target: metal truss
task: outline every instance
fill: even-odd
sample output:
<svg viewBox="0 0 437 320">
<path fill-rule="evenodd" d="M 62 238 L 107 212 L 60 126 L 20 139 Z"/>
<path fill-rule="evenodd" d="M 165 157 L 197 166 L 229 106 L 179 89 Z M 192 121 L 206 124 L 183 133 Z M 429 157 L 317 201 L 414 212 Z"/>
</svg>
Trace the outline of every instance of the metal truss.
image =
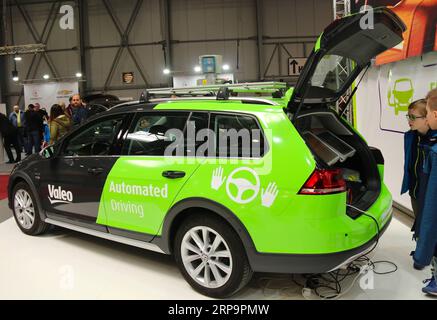
<svg viewBox="0 0 437 320">
<path fill-rule="evenodd" d="M 287 74 L 282 74 L 282 68 L 284 63 L 282 55 L 282 50 L 287 54 L 288 58 L 298 58 L 291 54 L 289 50 L 284 46 L 287 44 L 297 44 L 302 45 L 303 51 L 303 57 L 307 57 L 307 45 L 314 45 L 317 38 L 316 36 L 313 37 L 309 36 L 307 37 L 290 37 L 291 40 L 287 41 L 284 40 L 279 42 L 265 42 L 264 45 L 266 46 L 271 45 L 275 46 L 269 58 L 269 60 L 265 68 L 263 75 L 264 79 L 294 78 L 297 80 L 297 76 L 291 76 Z M 277 65 L 278 69 L 277 74 L 268 74 L 270 70 L 276 56 L 277 61 Z M 288 65 L 288 61 L 284 62 Z"/>
<path fill-rule="evenodd" d="M 109 45 L 92 46 L 84 41 L 88 26 L 82 24 L 87 18 L 86 0 L 76 0 L 80 13 L 80 29 L 77 46 L 69 48 L 52 49 L 45 47 L 44 51 L 33 55 L 31 64 L 24 79 L 34 79 L 42 60 L 46 60 L 54 79 L 63 77 L 57 71 L 55 65 L 49 55 L 52 52 L 80 52 L 80 65 L 83 75 L 87 75 L 87 65 L 86 52 L 95 49 L 113 48 L 117 50 L 110 69 L 102 87 L 87 87 L 86 82 L 82 83 L 82 92 L 90 92 L 128 89 L 126 86 L 110 86 L 125 48 L 133 61 L 144 83 L 129 87 L 129 89 L 142 88 L 146 87 L 151 88 L 159 85 L 151 83 L 146 71 L 141 66 L 133 48 L 147 46 L 162 46 L 166 64 L 171 66 L 171 45 L 188 43 L 229 42 L 234 42 L 238 44 L 244 41 L 258 43 L 258 79 L 244 79 L 248 81 L 258 81 L 262 79 L 271 79 L 294 78 L 281 74 L 283 64 L 288 62 L 283 57 L 284 51 L 289 57 L 293 57 L 287 48 L 286 44 L 298 44 L 303 46 L 304 57 L 308 52 L 308 46 L 314 44 L 316 37 L 268 37 L 263 35 L 262 6 L 263 1 L 256 0 L 256 17 L 257 31 L 255 36 L 213 39 L 178 40 L 170 38 L 169 0 L 162 0 L 162 9 L 166 16 L 162 18 L 164 27 L 162 41 L 130 43 L 129 37 L 143 4 L 144 0 L 137 0 L 134 7 L 126 28 L 123 27 L 117 17 L 110 0 L 101 0 L 120 37 L 120 42 Z M 17 7 L 27 26 L 32 37 L 36 43 L 46 44 L 52 32 L 62 1 L 58 0 L 10 0 L 8 6 Z M 23 6 L 34 4 L 50 4 L 49 14 L 42 33 L 38 33 L 27 10 Z M 264 66 L 263 58 L 264 50 L 267 46 L 274 46 L 274 50 L 268 60 L 268 65 Z M 274 59 L 278 60 L 279 72 L 272 72 Z M 17 95 L 17 93 L 10 92 L 8 96 Z M 20 97 L 22 98 L 23 90 Z"/>
<path fill-rule="evenodd" d="M 33 38 L 37 43 L 46 44 L 50 36 L 56 21 L 56 17 L 61 5 L 60 1 L 52 3 L 49 14 L 44 26 L 43 30 L 41 34 L 39 34 L 34 25 L 30 16 L 25 8 L 17 0 L 13 0 L 15 4 L 23 18 L 25 23 Z M 35 78 L 36 74 L 41 63 L 43 57 L 55 78 L 60 77 L 53 62 L 49 56 L 47 52 L 44 51 L 38 55 L 34 55 L 33 57 L 27 73 L 25 79 L 31 79 Z M 24 88 L 22 88 L 19 98 L 17 103 L 19 104 L 24 94 Z"/>
<path fill-rule="evenodd" d="M 49 15 L 44 26 L 42 34 L 38 34 L 38 32 L 34 25 L 30 16 L 27 11 L 23 6 L 19 4 L 18 0 L 15 0 L 15 3 L 22 16 L 27 27 L 31 34 L 33 39 L 38 43 L 46 44 L 50 36 L 54 26 L 56 19 L 57 14 L 61 6 L 61 2 L 57 2 L 52 3 Z M 55 78 L 59 78 L 59 74 L 53 62 L 47 53 L 43 52 L 40 56 L 39 62 L 36 64 L 34 75 L 36 73 L 41 61 L 41 57 L 43 57 L 50 69 L 50 70 Z"/>
<path fill-rule="evenodd" d="M 40 53 L 45 51 L 45 45 L 43 44 L 28 44 L 26 45 L 22 45 L 8 46 L 0 47 L 0 56 L 5 55 L 16 55 L 21 54 L 36 53 Z"/>
<path fill-rule="evenodd" d="M 112 8 L 107 0 L 102 0 L 105 7 L 120 36 L 121 42 L 117 52 L 115 56 L 109 73 L 106 79 L 104 87 L 104 91 L 106 91 L 114 75 L 114 73 L 120 61 L 120 59 L 125 48 L 126 48 L 141 76 L 146 86 L 148 86 L 148 80 L 135 56 L 133 51 L 129 44 L 129 40 L 128 39 L 134 25 L 138 16 L 138 14 L 143 3 L 143 0 L 137 0 L 129 21 L 127 28 L 123 31 L 120 23 L 117 19 Z"/>
</svg>

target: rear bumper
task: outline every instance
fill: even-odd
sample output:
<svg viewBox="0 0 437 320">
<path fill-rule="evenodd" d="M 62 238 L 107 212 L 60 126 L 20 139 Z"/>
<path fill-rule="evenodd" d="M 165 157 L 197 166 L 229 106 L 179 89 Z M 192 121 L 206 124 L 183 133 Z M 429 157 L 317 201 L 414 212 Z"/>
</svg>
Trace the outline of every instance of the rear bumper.
<svg viewBox="0 0 437 320">
<path fill-rule="evenodd" d="M 356 248 L 350 250 L 326 254 L 265 254 L 257 252 L 248 252 L 248 258 L 253 271 L 257 272 L 276 273 L 301 274 L 326 273 L 340 268 L 345 265 L 346 265 L 371 251 L 380 237 L 384 234 L 390 224 L 392 218 L 391 214 L 389 219 L 381 230 L 379 234 L 366 243 Z"/>
</svg>

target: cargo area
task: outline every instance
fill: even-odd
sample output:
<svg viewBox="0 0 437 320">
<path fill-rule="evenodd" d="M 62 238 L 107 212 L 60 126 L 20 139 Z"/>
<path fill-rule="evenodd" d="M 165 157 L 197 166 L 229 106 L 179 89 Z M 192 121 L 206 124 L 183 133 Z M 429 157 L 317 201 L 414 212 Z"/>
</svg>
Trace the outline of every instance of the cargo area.
<svg viewBox="0 0 437 320">
<path fill-rule="evenodd" d="M 343 178 L 346 182 L 347 188 L 347 203 L 361 210 L 366 210 L 375 202 L 379 195 L 381 187 L 381 180 L 379 175 L 377 163 L 370 148 L 363 139 L 332 111 L 325 109 L 323 110 L 302 112 L 296 120 L 295 126 L 313 154 L 319 168 L 326 169 L 334 168 L 341 169 Z M 360 216 L 360 212 L 348 207 L 348 215 L 354 218 Z"/>
</svg>

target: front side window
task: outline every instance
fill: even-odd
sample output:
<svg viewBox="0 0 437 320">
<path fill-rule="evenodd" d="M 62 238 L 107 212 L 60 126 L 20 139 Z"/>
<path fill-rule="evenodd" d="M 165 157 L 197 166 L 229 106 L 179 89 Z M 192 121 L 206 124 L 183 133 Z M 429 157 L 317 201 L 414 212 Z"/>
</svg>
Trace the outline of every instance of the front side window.
<svg viewBox="0 0 437 320">
<path fill-rule="evenodd" d="M 110 118 L 100 119 L 90 125 L 83 127 L 85 128 L 68 139 L 62 155 L 69 156 L 100 156 L 109 155 L 115 138 L 120 129 L 125 117 L 124 115 L 118 115 Z"/>
</svg>

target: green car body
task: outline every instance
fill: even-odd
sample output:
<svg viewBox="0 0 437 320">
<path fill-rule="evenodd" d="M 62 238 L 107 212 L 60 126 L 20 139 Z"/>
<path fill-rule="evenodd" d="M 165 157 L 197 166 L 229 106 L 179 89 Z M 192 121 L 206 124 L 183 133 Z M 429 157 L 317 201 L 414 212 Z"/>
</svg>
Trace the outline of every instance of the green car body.
<svg viewBox="0 0 437 320">
<path fill-rule="evenodd" d="M 380 151 L 369 147 L 360 134 L 330 108 L 368 65 L 372 57 L 402 41 L 403 24 L 390 10 L 375 11 L 375 29 L 362 30 L 359 23 L 363 14 L 336 21 L 324 31 L 304 68 L 295 88 L 290 89 L 283 98 L 257 99 L 233 98 L 219 93 L 216 100 L 198 99 L 157 101 L 149 100 L 146 93 L 141 101 L 115 107 L 91 120 L 82 127 L 70 133 L 55 145 L 25 160 L 14 169 L 9 180 L 9 205 L 21 230 L 30 236 L 45 232 L 51 224 L 175 256 L 182 273 L 191 286 L 203 294 L 215 297 L 229 297 L 247 284 L 253 272 L 302 273 L 322 273 L 338 269 L 372 250 L 388 226 L 392 216 L 392 197 L 384 183 L 384 161 Z M 208 119 L 206 128 L 217 134 L 222 131 L 218 118 L 231 116 L 240 126 L 259 130 L 262 135 L 250 139 L 263 147 L 258 155 L 219 156 L 215 151 L 205 156 L 136 154 L 124 151 L 132 134 L 136 134 L 143 117 L 165 118 L 172 114 L 185 114 L 184 134 L 189 134 L 188 123 L 195 114 L 201 114 Z M 89 129 L 98 136 L 101 132 L 115 134 L 111 141 L 101 141 L 80 145 L 88 153 L 83 157 L 65 152 L 73 140 Z M 350 59 L 354 67 L 349 76 L 336 82 L 337 63 Z M 159 139 L 167 136 L 161 124 L 141 134 Z M 32 224 L 22 213 L 35 212 Z M 74 166 L 80 175 L 72 174 Z M 94 150 L 106 151 L 103 156 Z M 77 221 L 86 216 L 87 222 Z M 65 218 L 73 213 L 73 219 Z M 189 145 L 180 144 L 189 150 Z"/>
<path fill-rule="evenodd" d="M 193 159 L 192 164 L 187 158 L 173 159 L 175 164 L 168 165 L 164 157 L 140 157 L 128 156 L 119 158 L 110 172 L 105 185 L 98 217 L 98 223 L 117 228 L 162 236 L 163 224 L 166 214 L 174 205 L 187 199 L 198 198 L 218 203 L 234 214 L 246 229 L 257 251 L 261 253 L 282 254 L 326 254 L 350 250 L 367 243 L 377 235 L 378 231 L 373 221 L 364 215 L 354 221 L 346 213 L 346 192 L 323 196 L 300 195 L 299 191 L 316 168 L 316 161 L 302 138 L 280 106 L 243 105 L 235 102 L 219 102 L 185 101 L 174 103 L 164 103 L 156 106 L 155 110 L 180 110 L 222 112 L 252 115 L 256 117 L 265 132 L 271 131 L 273 135 L 266 135 L 269 147 L 267 152 L 261 159 L 206 159 L 201 161 Z M 269 208 L 261 207 L 260 196 L 243 207 L 231 199 L 223 187 L 217 191 L 211 190 L 211 178 L 213 171 L 220 166 L 224 168 L 224 175 L 228 176 L 235 170 L 241 168 L 249 168 L 256 172 L 260 181 L 260 189 L 267 189 L 269 183 L 273 182 L 277 184 L 279 193 L 273 205 Z M 145 204 L 142 195 L 128 195 L 111 192 L 111 184 L 123 182 L 147 187 L 151 183 L 158 188 L 168 190 L 168 198 L 156 198 Z M 383 182 L 378 200 L 366 211 L 377 219 L 382 229 L 389 220 L 392 198 Z M 111 209 L 109 201 L 114 199 L 143 207 L 144 217 L 132 215 L 128 216 Z M 169 166 L 174 170 L 187 172 L 186 180 L 167 182 L 161 174 Z"/>
</svg>

